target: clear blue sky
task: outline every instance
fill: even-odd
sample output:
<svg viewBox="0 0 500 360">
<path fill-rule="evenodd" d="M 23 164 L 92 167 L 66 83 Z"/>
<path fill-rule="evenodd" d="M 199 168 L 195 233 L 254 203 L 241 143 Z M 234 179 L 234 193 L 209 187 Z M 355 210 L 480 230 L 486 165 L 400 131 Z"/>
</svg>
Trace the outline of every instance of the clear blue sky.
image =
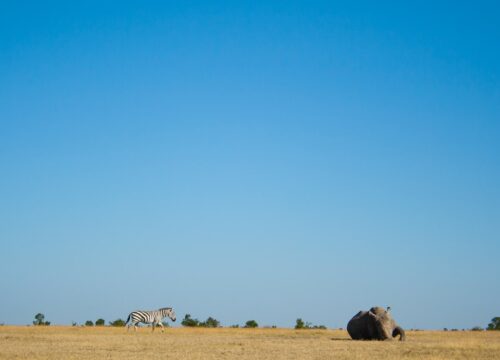
<svg viewBox="0 0 500 360">
<path fill-rule="evenodd" d="M 227 326 L 255 318 L 262 325 L 293 326 L 296 318 L 331 327 L 343 327 L 359 309 L 390 305 L 397 320 L 406 328 L 428 328 L 485 326 L 493 316 L 499 316 L 500 188 L 500 7 L 493 1 L 464 4 L 451 1 L 404 4 L 400 2 L 258 1 L 17 2 L 3 1 L 0 12 L 0 323 L 28 324 L 39 311 L 55 324 L 124 317 L 132 310 L 173 306 L 181 318 L 187 313 L 202 320 L 211 315 Z"/>
</svg>

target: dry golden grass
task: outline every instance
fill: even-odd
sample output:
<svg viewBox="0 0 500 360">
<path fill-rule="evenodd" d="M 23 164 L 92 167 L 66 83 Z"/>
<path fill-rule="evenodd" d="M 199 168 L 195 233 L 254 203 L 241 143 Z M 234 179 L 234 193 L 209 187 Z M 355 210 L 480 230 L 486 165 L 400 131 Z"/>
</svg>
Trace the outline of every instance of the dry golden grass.
<svg viewBox="0 0 500 360">
<path fill-rule="evenodd" d="M 147 328 L 140 329 L 137 333 L 127 331 L 123 328 L 95 327 L 97 328 L 51 326 L 47 327 L 28 327 L 0 326 L 0 359 L 190 359 L 390 359 L 500 359 L 500 332 L 452 332 L 430 331 L 407 332 L 407 342 L 389 341 L 383 342 L 351 341 L 345 331 L 333 330 L 251 329 L 198 329 L 178 328 L 166 329 L 164 334 L 157 330 L 154 334 Z"/>
</svg>

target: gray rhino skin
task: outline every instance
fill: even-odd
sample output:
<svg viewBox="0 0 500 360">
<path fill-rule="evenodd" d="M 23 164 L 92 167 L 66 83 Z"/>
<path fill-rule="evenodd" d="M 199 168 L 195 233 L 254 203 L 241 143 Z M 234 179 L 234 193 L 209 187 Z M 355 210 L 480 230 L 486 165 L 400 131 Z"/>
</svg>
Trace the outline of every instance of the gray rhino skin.
<svg viewBox="0 0 500 360">
<path fill-rule="evenodd" d="M 403 329 L 398 326 L 388 311 L 381 307 L 373 307 L 368 311 L 361 311 L 350 320 L 347 326 L 347 331 L 353 340 L 384 340 L 391 339 L 398 335 L 400 336 L 399 341 L 405 341 L 405 333 Z"/>
</svg>

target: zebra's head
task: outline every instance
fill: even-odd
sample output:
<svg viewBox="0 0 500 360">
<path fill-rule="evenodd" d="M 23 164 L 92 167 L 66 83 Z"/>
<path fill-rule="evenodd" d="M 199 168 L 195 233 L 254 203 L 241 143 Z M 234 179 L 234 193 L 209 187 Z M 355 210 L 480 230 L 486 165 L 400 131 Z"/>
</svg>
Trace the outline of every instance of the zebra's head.
<svg viewBox="0 0 500 360">
<path fill-rule="evenodd" d="M 161 309 L 164 315 L 164 316 L 168 316 L 171 320 L 175 322 L 176 320 L 176 315 L 173 309 L 174 308 L 164 308 L 162 309 Z"/>
</svg>

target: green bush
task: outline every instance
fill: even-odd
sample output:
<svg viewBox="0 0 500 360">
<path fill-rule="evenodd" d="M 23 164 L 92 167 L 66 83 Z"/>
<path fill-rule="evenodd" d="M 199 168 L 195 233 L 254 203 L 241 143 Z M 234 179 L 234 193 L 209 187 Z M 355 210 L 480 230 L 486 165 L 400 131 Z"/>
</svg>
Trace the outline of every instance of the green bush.
<svg viewBox="0 0 500 360">
<path fill-rule="evenodd" d="M 95 325 L 98 326 L 104 326 L 105 324 L 105 320 L 101 318 L 97 320 L 96 319 Z"/>
<path fill-rule="evenodd" d="M 296 329 L 319 329 L 323 330 L 327 329 L 326 326 L 322 325 L 313 325 L 309 322 L 304 323 L 304 321 L 300 318 L 296 320 L 295 330 Z"/>
<path fill-rule="evenodd" d="M 256 328 L 258 327 L 258 323 L 254 320 L 251 320 L 247 321 L 244 327 L 247 328 Z"/>
<path fill-rule="evenodd" d="M 190 314 L 186 314 L 184 318 L 181 323 L 183 326 L 188 327 L 202 327 L 215 328 L 220 327 L 220 322 L 214 318 L 210 317 L 205 321 L 201 322 L 197 319 L 193 319 Z"/>
<path fill-rule="evenodd" d="M 500 330 L 500 317 L 494 317 L 491 321 L 490 325 L 489 323 L 487 329 L 488 330 Z"/>
<path fill-rule="evenodd" d="M 40 313 L 39 313 L 35 315 L 35 321 L 33 321 L 33 325 L 38 326 L 49 326 L 50 324 L 50 322 L 46 321 L 44 321 L 45 317 L 44 314 Z"/>
<path fill-rule="evenodd" d="M 118 319 L 116 320 L 111 322 L 111 321 L 109 322 L 110 326 L 117 327 L 121 327 L 125 326 L 125 321 L 122 319 Z"/>
<path fill-rule="evenodd" d="M 210 317 L 204 322 L 202 322 L 198 325 L 201 327 L 216 328 L 220 327 L 220 322 L 217 320 L 211 317 Z"/>
<path fill-rule="evenodd" d="M 94 326 L 94 324 L 91 320 L 87 320 L 85 323 L 85 326 Z"/>
<path fill-rule="evenodd" d="M 182 326 L 189 327 L 198 327 L 199 325 L 199 320 L 195 319 L 192 319 L 190 314 L 186 314 L 184 318 L 181 323 Z"/>
<path fill-rule="evenodd" d="M 299 317 L 296 321 L 295 329 L 302 329 L 306 326 L 305 325 L 304 321 L 300 318 Z"/>
</svg>

